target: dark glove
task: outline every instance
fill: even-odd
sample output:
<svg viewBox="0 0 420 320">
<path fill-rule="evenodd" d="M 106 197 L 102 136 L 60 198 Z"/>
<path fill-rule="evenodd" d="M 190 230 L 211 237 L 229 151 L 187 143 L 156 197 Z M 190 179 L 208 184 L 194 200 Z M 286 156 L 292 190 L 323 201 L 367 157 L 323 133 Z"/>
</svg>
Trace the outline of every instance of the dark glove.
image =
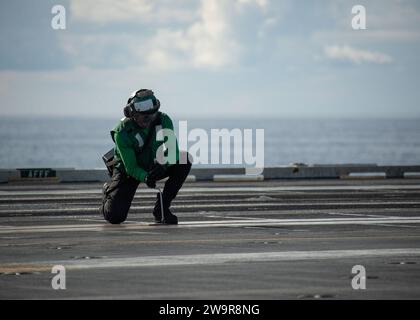
<svg viewBox="0 0 420 320">
<path fill-rule="evenodd" d="M 149 188 L 153 188 L 153 190 L 156 186 L 156 179 L 154 179 L 149 175 L 148 174 L 145 178 L 145 182 L 146 184 Z"/>
<path fill-rule="evenodd" d="M 159 180 L 163 178 L 165 174 L 166 170 L 166 168 L 158 163 L 155 163 L 152 168 L 148 173 L 148 177 L 149 175 L 154 181 Z"/>
<path fill-rule="evenodd" d="M 156 186 L 156 181 L 163 178 L 164 175 L 166 171 L 165 167 L 157 163 L 156 163 L 148 173 L 145 179 L 145 181 L 146 185 L 150 188 L 155 188 Z"/>
</svg>

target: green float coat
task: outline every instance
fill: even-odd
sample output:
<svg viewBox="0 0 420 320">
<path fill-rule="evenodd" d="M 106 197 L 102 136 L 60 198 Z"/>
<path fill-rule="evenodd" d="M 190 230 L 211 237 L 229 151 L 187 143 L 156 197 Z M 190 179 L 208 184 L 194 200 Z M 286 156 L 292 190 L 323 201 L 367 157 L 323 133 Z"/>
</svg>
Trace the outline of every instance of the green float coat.
<svg viewBox="0 0 420 320">
<path fill-rule="evenodd" d="M 164 113 L 159 112 L 157 115 L 161 117 L 161 124 L 154 127 L 146 128 L 140 128 L 133 119 L 125 118 L 121 119 L 120 121 L 111 132 L 115 143 L 114 149 L 116 164 L 116 168 L 124 172 L 138 180 L 144 182 L 147 173 L 151 168 L 155 161 L 157 151 L 164 141 L 158 141 L 155 136 L 160 129 L 168 129 L 172 131 L 174 135 L 175 146 L 176 150 L 176 161 L 179 161 L 179 151 L 177 142 L 174 131 L 173 123 L 170 117 Z M 150 130 L 152 135 L 145 149 L 144 145 Z M 165 146 L 169 152 L 171 147 L 168 143 L 167 137 L 165 137 Z"/>
</svg>

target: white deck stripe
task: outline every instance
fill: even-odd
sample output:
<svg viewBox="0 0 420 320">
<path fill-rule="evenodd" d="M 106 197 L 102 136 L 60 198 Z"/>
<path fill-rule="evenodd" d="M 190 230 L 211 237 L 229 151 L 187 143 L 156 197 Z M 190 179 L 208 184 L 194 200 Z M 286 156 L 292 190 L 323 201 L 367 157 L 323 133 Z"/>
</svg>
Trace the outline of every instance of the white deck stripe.
<svg viewBox="0 0 420 320">
<path fill-rule="evenodd" d="M 173 227 L 177 228 L 218 227 L 234 227 L 257 226 L 297 226 L 320 225 L 348 225 L 357 224 L 361 225 L 384 224 L 420 224 L 420 217 L 386 217 L 382 218 L 330 218 L 308 219 L 270 219 L 238 220 L 198 221 L 181 222 L 178 226 L 153 225 L 146 223 L 137 223 L 117 225 L 104 224 L 57 225 L 31 226 L 24 226 L 20 227 L 10 226 L 0 226 L 0 234 L 21 233 L 35 233 L 58 232 L 72 232 L 95 231 L 105 231 L 110 230 L 117 231 L 158 228 L 164 228 Z"/>
<path fill-rule="evenodd" d="M 54 265 L 61 265 L 65 266 L 67 270 L 107 268 L 155 267 L 160 266 L 199 265 L 207 265 L 237 263 L 264 262 L 294 261 L 305 260 L 332 259 L 357 258 L 387 257 L 394 256 L 413 256 L 420 257 L 420 249 L 416 248 L 403 248 L 401 249 L 378 249 L 356 250 L 337 250 L 315 251 L 258 252 L 246 253 L 221 253 L 207 254 L 158 256 L 126 257 L 109 258 L 78 261 L 71 260 L 40 262 L 31 263 L 34 267 L 38 264 L 43 265 L 49 264 Z M 18 268 L 19 264 L 13 266 Z"/>
<path fill-rule="evenodd" d="M 413 190 L 420 189 L 420 185 L 364 185 L 350 186 L 347 185 L 343 186 L 294 186 L 286 187 L 288 186 L 266 187 L 260 186 L 238 187 L 182 187 L 182 193 L 191 192 L 253 192 L 276 191 L 306 191 L 313 190 L 317 191 L 324 190 Z M 9 195 L 35 195 L 49 194 L 53 195 L 84 194 L 101 194 L 101 188 L 97 189 L 75 190 L 48 190 L 26 191 L 8 191 L 0 190 L 0 196 Z M 138 192 L 143 193 L 156 193 L 155 190 L 143 188 L 139 187 Z"/>
</svg>

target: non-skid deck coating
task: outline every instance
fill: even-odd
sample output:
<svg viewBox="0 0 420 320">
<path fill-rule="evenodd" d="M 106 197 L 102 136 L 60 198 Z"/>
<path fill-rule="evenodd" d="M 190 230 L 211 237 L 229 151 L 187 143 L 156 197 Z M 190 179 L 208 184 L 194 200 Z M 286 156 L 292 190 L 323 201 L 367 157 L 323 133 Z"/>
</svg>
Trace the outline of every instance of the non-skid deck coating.
<svg viewBox="0 0 420 320">
<path fill-rule="evenodd" d="M 0 298 L 78 298 L 193 299 L 304 299 L 315 297 L 338 299 L 420 299 L 420 179 L 387 179 L 383 180 L 278 180 L 250 183 L 186 183 L 173 204 L 173 212 L 178 215 L 180 222 L 178 226 L 153 225 L 151 209 L 156 198 L 155 191 L 140 186 L 126 223 L 116 226 L 105 223 L 99 214 L 101 183 L 29 185 L 19 184 L 0 184 Z M 53 265 L 63 265 L 66 269 L 66 290 L 54 290 L 51 285 Z M 352 268 L 357 264 L 366 268 L 366 290 L 352 289 Z"/>
</svg>

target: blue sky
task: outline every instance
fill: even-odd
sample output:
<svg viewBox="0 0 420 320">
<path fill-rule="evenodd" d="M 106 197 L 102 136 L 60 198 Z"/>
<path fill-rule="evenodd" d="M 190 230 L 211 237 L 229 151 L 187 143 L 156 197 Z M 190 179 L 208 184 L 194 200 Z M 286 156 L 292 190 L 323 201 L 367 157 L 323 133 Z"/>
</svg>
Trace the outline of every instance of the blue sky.
<svg viewBox="0 0 420 320">
<path fill-rule="evenodd" d="M 420 71 L 420 1 L 372 0 L 366 1 L 330 0 L 200 0 L 78 0 L 52 1 L 15 0 L 0 2 L 0 116 L 13 115 L 112 116 L 119 117 L 129 94 L 136 89 L 145 87 L 153 89 L 162 103 L 162 110 L 176 117 L 379 117 L 393 118 L 420 117 L 420 91 L 418 87 Z M 66 30 L 53 30 L 51 26 L 51 8 L 58 3 L 66 8 Z M 367 13 L 367 30 L 352 30 L 352 7 L 359 4 L 365 6 Z"/>
</svg>

